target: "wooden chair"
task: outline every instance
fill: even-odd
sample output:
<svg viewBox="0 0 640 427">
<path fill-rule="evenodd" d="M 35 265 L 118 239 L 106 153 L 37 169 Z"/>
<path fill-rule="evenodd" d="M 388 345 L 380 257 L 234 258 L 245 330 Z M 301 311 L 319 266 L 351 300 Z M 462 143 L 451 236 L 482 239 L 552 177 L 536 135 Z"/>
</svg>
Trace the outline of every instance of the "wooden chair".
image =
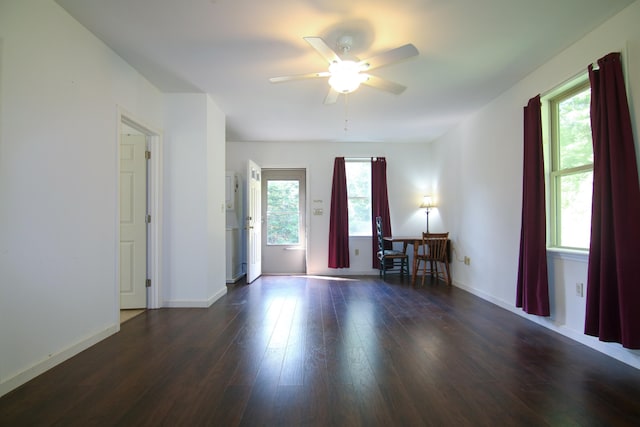
<svg viewBox="0 0 640 427">
<path fill-rule="evenodd" d="M 385 244 L 382 229 L 381 217 L 376 217 L 376 225 L 378 244 L 378 249 L 377 256 L 379 260 L 379 275 L 385 278 L 387 273 L 391 271 L 400 273 L 402 276 L 409 275 L 408 264 L 408 255 L 404 252 L 391 249 L 385 249 Z"/>
<path fill-rule="evenodd" d="M 422 238 L 421 249 L 416 258 L 416 263 L 424 262 L 422 269 L 422 285 L 424 285 L 424 279 L 428 272 L 430 276 L 443 279 L 447 284 L 451 285 L 451 278 L 449 266 L 449 261 L 447 251 L 448 233 L 426 233 L 422 232 Z M 439 264 L 442 264 L 442 269 L 437 268 Z"/>
</svg>

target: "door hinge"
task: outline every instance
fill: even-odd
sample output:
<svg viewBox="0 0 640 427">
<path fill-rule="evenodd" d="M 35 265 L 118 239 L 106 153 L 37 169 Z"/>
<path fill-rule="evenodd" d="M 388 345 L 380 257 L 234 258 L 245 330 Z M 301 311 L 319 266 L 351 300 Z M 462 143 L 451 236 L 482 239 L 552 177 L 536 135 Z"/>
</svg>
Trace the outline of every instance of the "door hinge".
<svg viewBox="0 0 640 427">
<path fill-rule="evenodd" d="M 147 224 L 151 223 L 151 215 L 146 215 L 145 217 L 145 221 Z"/>
<path fill-rule="evenodd" d="M 144 285 L 148 288 L 149 287 L 151 287 L 151 279 L 146 279 L 146 284 Z"/>
<path fill-rule="evenodd" d="M 145 159 L 151 159 L 151 152 L 148 150 L 146 150 L 145 153 Z"/>
</svg>

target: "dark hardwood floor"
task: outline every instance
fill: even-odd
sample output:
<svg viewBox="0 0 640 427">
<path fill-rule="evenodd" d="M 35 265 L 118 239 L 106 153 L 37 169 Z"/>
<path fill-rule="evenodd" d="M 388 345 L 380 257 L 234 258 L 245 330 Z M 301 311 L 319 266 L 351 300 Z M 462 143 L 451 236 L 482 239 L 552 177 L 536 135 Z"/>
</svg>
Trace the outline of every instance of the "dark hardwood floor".
<svg viewBox="0 0 640 427">
<path fill-rule="evenodd" d="M 264 277 L 250 285 L 230 286 L 228 294 L 208 309 L 171 309 L 149 310 L 122 325 L 122 331 L 0 398 L 0 426 L 58 425 L 63 426 L 123 425 L 216 426 L 255 425 L 278 426 L 508 426 L 640 426 L 640 371 L 539 326 L 461 290 L 433 282 L 415 290 L 397 278 L 388 278 L 386 283 L 375 277 L 341 280 L 307 277 Z"/>
</svg>

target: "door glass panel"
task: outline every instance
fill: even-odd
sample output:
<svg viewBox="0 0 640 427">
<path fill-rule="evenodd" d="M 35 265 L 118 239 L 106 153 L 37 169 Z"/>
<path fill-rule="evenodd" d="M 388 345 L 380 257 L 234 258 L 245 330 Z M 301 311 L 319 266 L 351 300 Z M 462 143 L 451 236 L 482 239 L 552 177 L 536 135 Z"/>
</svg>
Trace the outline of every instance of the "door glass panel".
<svg viewBox="0 0 640 427">
<path fill-rule="evenodd" d="M 267 245 L 295 245 L 300 244 L 300 231 L 299 192 L 299 181 L 295 180 L 268 180 L 267 186 L 266 227 L 267 241 Z"/>
</svg>

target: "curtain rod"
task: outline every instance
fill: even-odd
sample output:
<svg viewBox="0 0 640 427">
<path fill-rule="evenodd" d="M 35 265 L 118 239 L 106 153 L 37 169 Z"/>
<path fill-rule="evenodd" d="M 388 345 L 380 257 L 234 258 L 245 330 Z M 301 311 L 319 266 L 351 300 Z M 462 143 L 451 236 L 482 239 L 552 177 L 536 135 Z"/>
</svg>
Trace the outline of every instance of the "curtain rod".
<svg viewBox="0 0 640 427">
<path fill-rule="evenodd" d="M 375 160 L 384 157 L 382 156 L 371 156 L 369 157 L 345 157 L 345 160 L 352 161 L 369 161 L 373 159 Z"/>
<path fill-rule="evenodd" d="M 584 69 L 574 74 L 560 83 L 549 89 L 544 92 L 540 93 L 540 97 L 543 98 L 561 91 L 568 85 L 573 84 L 577 81 L 584 79 L 584 80 L 588 80 L 588 69 L 586 66 Z"/>
<path fill-rule="evenodd" d="M 574 74 L 560 83 L 556 85 L 552 88 L 542 93 L 540 93 L 540 97 L 543 98 L 548 96 L 557 92 L 561 92 L 564 87 L 583 79 L 586 81 L 588 80 L 588 70 L 589 66 L 593 66 L 594 71 L 599 69 L 598 60 L 596 60 L 585 67 L 580 71 Z"/>
</svg>

